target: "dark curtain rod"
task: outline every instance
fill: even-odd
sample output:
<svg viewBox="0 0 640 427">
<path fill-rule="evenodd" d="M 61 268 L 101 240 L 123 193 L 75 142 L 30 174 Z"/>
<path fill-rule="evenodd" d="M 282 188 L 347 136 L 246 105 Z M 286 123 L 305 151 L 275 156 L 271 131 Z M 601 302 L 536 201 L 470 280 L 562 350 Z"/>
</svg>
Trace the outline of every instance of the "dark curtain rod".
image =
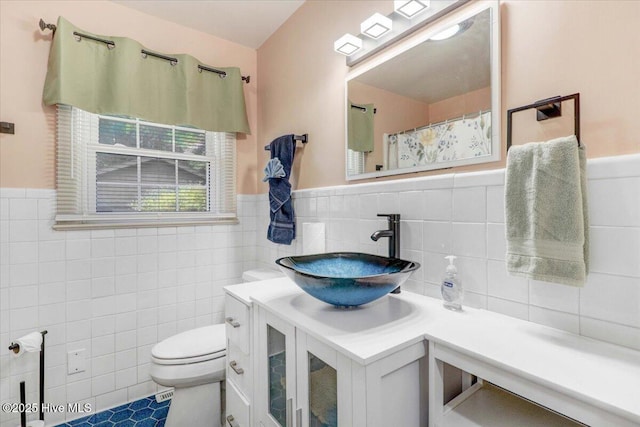
<svg viewBox="0 0 640 427">
<path fill-rule="evenodd" d="M 114 49 L 116 46 L 114 41 L 96 37 L 74 31 L 73 34 L 78 42 L 83 38 L 103 43 L 107 46 L 108 49 Z M 150 56 L 169 61 L 172 66 L 175 66 L 178 62 L 177 58 L 164 55 L 152 52 L 142 48 L 141 53 L 143 58 Z M 218 74 L 220 78 L 226 78 L 227 72 L 200 65 L 198 65 L 198 70 L 200 73 L 204 70 Z M 54 24 L 47 24 L 40 18 L 39 24 L 40 30 L 50 29 L 55 35 L 56 27 Z M 245 81 L 247 84 L 250 83 L 250 76 L 241 76 L 242 81 Z"/>
<path fill-rule="evenodd" d="M 150 56 L 169 61 L 172 66 L 178 65 L 177 64 L 179 59 L 156 53 L 143 49 L 141 49 L 141 53 L 143 58 Z"/>
<path fill-rule="evenodd" d="M 483 113 L 491 112 L 491 109 L 487 110 L 481 110 L 477 113 L 473 113 L 467 114 L 453 118 L 444 120 L 439 122 L 429 124 L 414 128 L 406 129 L 406 130 L 394 133 L 395 135 L 404 134 L 410 132 L 414 132 L 426 129 L 444 124 L 461 120 L 480 117 Z"/>
<path fill-rule="evenodd" d="M 226 77 L 227 73 L 223 71 L 208 67 L 200 65 L 198 65 L 198 69 L 201 74 L 202 70 L 212 72 L 217 74 L 222 78 Z M 241 79 L 247 83 L 251 82 L 250 81 L 250 76 L 242 76 Z"/>
<path fill-rule="evenodd" d="M 355 108 L 364 111 L 362 112 L 366 112 L 367 108 L 363 106 L 360 106 L 355 104 L 351 104 L 351 108 Z M 378 113 L 377 112 L 377 108 L 374 108 L 373 111 L 374 114 Z"/>
<path fill-rule="evenodd" d="M 99 38 L 84 34 L 80 33 L 74 31 L 73 34 L 78 42 L 83 38 L 89 39 L 94 41 L 101 42 L 107 45 L 108 48 L 111 49 L 115 48 L 115 42 L 108 40 Z"/>
</svg>

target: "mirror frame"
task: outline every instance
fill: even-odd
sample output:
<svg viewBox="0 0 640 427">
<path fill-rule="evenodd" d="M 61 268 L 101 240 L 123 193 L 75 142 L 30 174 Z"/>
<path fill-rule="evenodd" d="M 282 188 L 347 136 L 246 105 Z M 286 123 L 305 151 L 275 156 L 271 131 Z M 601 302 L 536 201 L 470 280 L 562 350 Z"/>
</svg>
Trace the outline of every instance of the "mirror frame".
<svg viewBox="0 0 640 427">
<path fill-rule="evenodd" d="M 345 150 L 345 176 L 347 181 L 351 181 L 398 175 L 402 175 L 434 170 L 438 170 L 461 166 L 493 162 L 501 160 L 501 94 L 500 25 L 499 0 L 487 0 L 467 4 L 451 12 L 438 21 L 428 25 L 419 31 L 406 38 L 369 60 L 349 71 L 345 79 L 345 138 L 344 142 Z M 491 90 L 491 155 L 435 163 L 427 165 L 391 170 L 370 172 L 354 175 L 348 175 L 348 126 L 349 82 L 379 65 L 388 61 L 427 40 L 434 35 L 485 10 L 490 10 L 491 17 L 490 46 Z"/>
</svg>

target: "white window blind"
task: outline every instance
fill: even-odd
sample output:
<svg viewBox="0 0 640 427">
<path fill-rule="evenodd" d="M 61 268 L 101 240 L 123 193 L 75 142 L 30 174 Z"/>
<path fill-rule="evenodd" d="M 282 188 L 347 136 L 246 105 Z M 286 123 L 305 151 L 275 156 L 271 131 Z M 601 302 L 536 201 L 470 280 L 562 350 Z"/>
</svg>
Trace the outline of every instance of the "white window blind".
<svg viewBox="0 0 640 427">
<path fill-rule="evenodd" d="M 231 133 L 203 131 L 199 129 L 153 123 L 133 118 L 92 114 L 70 106 L 58 105 L 57 124 L 58 133 L 57 172 L 57 207 L 56 224 L 57 228 L 79 226 L 156 225 L 236 220 L 236 182 L 235 134 Z"/>
<path fill-rule="evenodd" d="M 365 153 L 347 149 L 347 174 L 348 176 L 365 173 Z"/>
</svg>

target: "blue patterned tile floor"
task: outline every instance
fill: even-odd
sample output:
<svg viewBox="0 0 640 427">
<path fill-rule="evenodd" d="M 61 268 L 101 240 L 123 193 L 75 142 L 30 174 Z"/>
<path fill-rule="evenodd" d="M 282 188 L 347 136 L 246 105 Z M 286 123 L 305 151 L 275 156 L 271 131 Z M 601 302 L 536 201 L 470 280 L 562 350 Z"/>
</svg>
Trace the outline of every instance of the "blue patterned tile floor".
<svg viewBox="0 0 640 427">
<path fill-rule="evenodd" d="M 55 427 L 164 427 L 169 407 L 170 399 L 157 404 L 154 397 L 150 396 L 142 399 L 88 416 L 61 424 Z"/>
</svg>

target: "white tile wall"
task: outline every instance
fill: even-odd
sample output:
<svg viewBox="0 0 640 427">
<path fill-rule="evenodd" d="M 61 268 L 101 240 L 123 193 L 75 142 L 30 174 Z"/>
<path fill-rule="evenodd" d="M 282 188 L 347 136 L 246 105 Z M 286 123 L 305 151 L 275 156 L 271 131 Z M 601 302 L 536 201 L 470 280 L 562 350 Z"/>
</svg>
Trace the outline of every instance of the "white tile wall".
<svg viewBox="0 0 640 427">
<path fill-rule="evenodd" d="M 239 225 L 54 232 L 52 228 L 55 204 L 55 191 L 48 190 L 12 189 L 2 188 L 0 194 L 0 402 L 18 401 L 20 380 L 26 380 L 29 400 L 37 400 L 37 355 L 12 358 L 7 348 L 12 340 L 34 330 L 47 329 L 46 398 L 48 402 L 89 402 L 97 411 L 156 392 L 157 386 L 148 378 L 150 348 L 158 341 L 189 328 L 220 322 L 223 318 L 223 285 L 240 282 L 241 271 L 255 266 L 257 253 L 255 245 L 257 237 L 256 196 L 238 196 Z M 67 376 L 67 351 L 85 349 L 87 372 Z M 19 425 L 19 418 L 3 412 L 0 416 L 0 426 Z M 65 416 L 47 414 L 47 422 L 63 421 Z M 316 213 L 316 200 L 309 199 L 309 213 Z M 328 198 L 320 211 L 328 210 Z"/>
<path fill-rule="evenodd" d="M 267 195 L 238 197 L 240 225 L 60 232 L 51 230 L 55 196 L 53 191 L 21 189 L 0 189 L 0 402 L 17 400 L 19 381 L 26 379 L 30 399 L 36 400 L 37 357 L 10 358 L 7 348 L 11 340 L 33 330 L 47 329 L 47 400 L 53 402 L 89 402 L 98 410 L 155 392 L 158 388 L 148 378 L 150 350 L 154 343 L 182 330 L 223 320 L 223 286 L 238 281 L 242 271 L 260 265 L 273 267 L 275 258 L 302 253 L 302 222 L 321 221 L 327 223 L 327 251 L 350 250 L 387 254 L 387 240 L 370 241 L 371 232 L 386 227 L 386 220 L 375 217 L 377 213 L 402 213 L 402 257 L 420 262 L 423 266 L 406 284 L 404 289 L 439 298 L 439 286 L 449 252 L 459 256 L 458 265 L 466 291 L 464 303 L 640 350 L 640 154 L 588 161 L 592 246 L 591 273 L 583 289 L 508 276 L 504 264 L 504 170 L 445 175 L 299 191 L 293 193 L 299 235 L 290 247 L 267 242 L 268 206 Z M 86 349 L 88 371 L 70 376 L 66 374 L 67 351 Z M 0 414 L 0 425 L 17 425 L 17 418 Z"/>
<path fill-rule="evenodd" d="M 506 247 L 504 227 L 504 170 L 445 175 L 299 191 L 293 193 L 298 225 L 304 222 L 322 221 L 327 223 L 327 248 L 332 251 L 351 250 L 387 254 L 387 240 L 372 242 L 368 236 L 376 230 L 386 227 L 386 222 L 376 219 L 376 213 L 402 213 L 402 257 L 420 262 L 423 266 L 406 285 L 405 289 L 439 298 L 439 286 L 447 262 L 442 257 L 450 252 L 459 256 L 458 265 L 466 292 L 465 303 L 470 306 L 483 308 L 640 350 L 640 154 L 594 159 L 588 162 L 588 193 L 591 224 L 591 272 L 585 287 L 579 288 L 509 276 L 506 272 L 504 258 Z M 266 240 L 267 214 L 257 216 L 257 258 L 262 265 L 273 267 L 273 260 L 278 257 L 301 253 L 301 227 L 298 237 L 291 246 L 275 245 Z M 265 194 L 258 200 L 258 213 L 269 212 Z M 321 205 L 322 209 L 315 211 L 308 207 Z"/>
</svg>

